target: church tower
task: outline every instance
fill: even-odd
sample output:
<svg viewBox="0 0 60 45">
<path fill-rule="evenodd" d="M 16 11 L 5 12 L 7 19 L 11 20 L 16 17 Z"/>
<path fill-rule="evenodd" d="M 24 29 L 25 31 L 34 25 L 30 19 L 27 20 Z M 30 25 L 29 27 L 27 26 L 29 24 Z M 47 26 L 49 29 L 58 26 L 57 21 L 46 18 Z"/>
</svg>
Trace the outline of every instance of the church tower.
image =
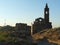
<svg viewBox="0 0 60 45">
<path fill-rule="evenodd" d="M 50 21 L 49 20 L 49 9 L 47 3 L 46 4 L 46 5 L 44 9 L 44 18 L 38 17 L 40 18 L 36 18 L 33 24 L 32 23 L 33 34 L 37 33 L 45 29 L 49 29 L 52 28 L 52 25 Z"/>
<path fill-rule="evenodd" d="M 44 18 L 45 22 L 49 22 L 49 10 L 47 2 L 46 5 L 44 9 Z"/>
</svg>

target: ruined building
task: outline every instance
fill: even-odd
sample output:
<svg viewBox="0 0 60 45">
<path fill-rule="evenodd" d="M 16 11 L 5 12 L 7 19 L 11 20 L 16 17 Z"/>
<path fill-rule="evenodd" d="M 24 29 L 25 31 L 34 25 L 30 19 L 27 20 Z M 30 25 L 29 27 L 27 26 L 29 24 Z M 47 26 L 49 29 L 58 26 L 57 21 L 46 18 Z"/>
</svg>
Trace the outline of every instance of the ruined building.
<svg viewBox="0 0 60 45">
<path fill-rule="evenodd" d="M 47 3 L 44 9 L 44 18 L 38 17 L 40 18 L 35 19 L 34 23 L 32 25 L 33 34 L 43 30 L 43 29 L 47 29 L 52 28 L 51 22 L 49 22 L 49 9 Z"/>
<path fill-rule="evenodd" d="M 49 29 L 49 28 L 52 28 L 51 22 L 49 22 L 49 8 L 48 8 L 48 5 L 46 4 L 45 8 L 44 8 L 44 18 L 39 17 L 39 18 L 35 19 L 34 23 L 32 24 L 32 27 L 27 25 L 27 24 L 24 23 L 16 23 L 16 26 L 15 27 L 16 29 L 20 33 L 20 37 L 23 37 L 28 35 L 31 35 L 31 32 L 33 32 L 33 34 L 43 30 L 43 29 Z M 31 31 L 32 30 L 32 31 Z"/>
<path fill-rule="evenodd" d="M 31 26 L 26 25 L 28 24 L 22 23 L 16 23 L 15 29 L 19 35 L 17 36 L 24 38 L 26 36 L 30 36 L 31 34 L 31 29 L 30 31 L 31 27 Z"/>
</svg>

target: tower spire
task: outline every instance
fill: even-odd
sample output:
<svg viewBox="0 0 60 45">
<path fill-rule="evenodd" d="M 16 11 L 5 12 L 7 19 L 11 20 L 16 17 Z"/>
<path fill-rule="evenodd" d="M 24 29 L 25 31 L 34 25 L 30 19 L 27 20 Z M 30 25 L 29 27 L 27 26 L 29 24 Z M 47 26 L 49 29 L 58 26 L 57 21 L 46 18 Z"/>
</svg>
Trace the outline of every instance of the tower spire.
<svg viewBox="0 0 60 45">
<path fill-rule="evenodd" d="M 48 8 L 48 5 L 47 2 L 45 8 Z"/>
<path fill-rule="evenodd" d="M 44 16 L 45 22 L 49 22 L 49 10 L 47 2 L 46 5 L 44 9 Z"/>
</svg>

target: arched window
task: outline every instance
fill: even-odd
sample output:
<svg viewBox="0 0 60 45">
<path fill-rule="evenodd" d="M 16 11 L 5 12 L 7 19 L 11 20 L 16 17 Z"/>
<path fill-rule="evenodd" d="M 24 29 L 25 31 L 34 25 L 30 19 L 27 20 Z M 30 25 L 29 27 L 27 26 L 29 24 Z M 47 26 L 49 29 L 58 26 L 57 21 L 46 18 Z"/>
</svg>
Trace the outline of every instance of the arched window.
<svg viewBox="0 0 60 45">
<path fill-rule="evenodd" d="M 38 18 L 37 17 L 36 22 L 42 22 L 43 20 L 43 18 Z"/>
</svg>

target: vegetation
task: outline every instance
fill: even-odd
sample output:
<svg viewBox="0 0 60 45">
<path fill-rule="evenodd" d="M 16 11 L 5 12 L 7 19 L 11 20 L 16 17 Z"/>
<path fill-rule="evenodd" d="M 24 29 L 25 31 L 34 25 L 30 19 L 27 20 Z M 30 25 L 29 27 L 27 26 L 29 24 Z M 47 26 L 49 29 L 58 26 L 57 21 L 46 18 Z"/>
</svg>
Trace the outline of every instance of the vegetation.
<svg viewBox="0 0 60 45">
<path fill-rule="evenodd" d="M 19 34 L 20 36 L 20 34 L 14 30 L 8 30 L 9 28 L 8 29 L 4 28 L 2 31 L 0 27 L 0 42 L 5 42 L 11 44 L 12 43 L 16 44 L 21 44 L 23 42 L 23 43 L 27 43 L 28 41 L 28 43 L 32 41 L 29 40 L 32 40 L 31 37 L 25 36 L 27 37 L 21 38 L 20 38 Z M 55 28 L 53 29 L 46 29 L 33 35 L 32 36 L 33 39 L 37 39 L 46 37 L 51 43 L 52 41 L 56 43 L 60 44 L 59 41 L 60 43 L 60 28 Z M 10 28 L 11 28 L 11 27 L 10 26 Z M 4 30 L 5 29 L 7 30 Z M 12 45 L 13 45 L 14 44 L 12 44 Z M 21 43 L 20 43 L 20 42 L 21 42 Z"/>
<path fill-rule="evenodd" d="M 58 43 L 60 45 L 60 27 L 58 28 L 50 29 L 46 29 L 37 33 L 33 35 L 32 34 L 33 39 L 37 40 L 35 39 L 37 39 L 46 37 L 49 41 L 50 42 Z"/>
<path fill-rule="evenodd" d="M 20 37 L 20 35 L 19 31 L 14 30 L 13 27 L 9 26 L 3 26 L 5 27 L 0 27 L 0 45 L 9 45 L 7 44 L 14 45 L 23 45 L 23 44 L 28 42 L 29 44 L 28 40 L 30 39 L 27 39 L 31 37 L 26 38 L 28 37 L 27 36 L 23 37 L 24 38 Z"/>
</svg>

